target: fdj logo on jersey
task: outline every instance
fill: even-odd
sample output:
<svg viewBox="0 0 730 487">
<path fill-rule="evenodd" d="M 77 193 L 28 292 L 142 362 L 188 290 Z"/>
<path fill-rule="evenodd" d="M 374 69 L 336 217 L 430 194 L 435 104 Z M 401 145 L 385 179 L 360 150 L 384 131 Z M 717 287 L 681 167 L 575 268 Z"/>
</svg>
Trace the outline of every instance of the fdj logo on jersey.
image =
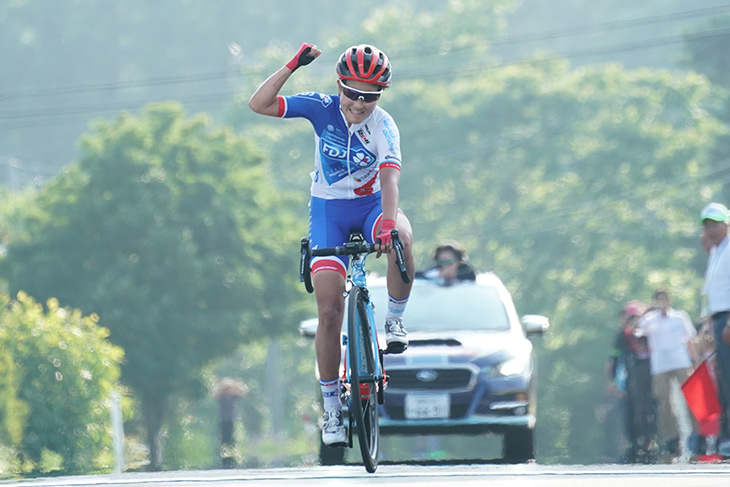
<svg viewBox="0 0 730 487">
<path fill-rule="evenodd" d="M 347 155 L 347 148 L 345 147 L 337 146 L 323 140 L 322 145 L 321 151 L 323 155 L 327 157 L 332 159 L 336 159 L 345 160 Z"/>
<path fill-rule="evenodd" d="M 348 159 L 347 148 L 323 140 L 322 143 L 321 151 L 324 156 L 330 159 L 344 161 Z M 364 168 L 370 166 L 374 161 L 376 157 L 367 151 L 361 149 L 353 153 L 349 161 L 360 168 Z"/>
<path fill-rule="evenodd" d="M 332 103 L 332 100 L 330 96 L 325 94 L 314 92 L 307 92 L 299 94 L 294 96 L 304 97 L 302 98 L 314 97 L 318 96 L 323 106 L 326 107 Z"/>
<path fill-rule="evenodd" d="M 358 151 L 353 155 L 352 160 L 353 163 L 360 168 L 364 168 L 370 166 L 374 160 L 374 157 L 363 151 Z"/>
</svg>

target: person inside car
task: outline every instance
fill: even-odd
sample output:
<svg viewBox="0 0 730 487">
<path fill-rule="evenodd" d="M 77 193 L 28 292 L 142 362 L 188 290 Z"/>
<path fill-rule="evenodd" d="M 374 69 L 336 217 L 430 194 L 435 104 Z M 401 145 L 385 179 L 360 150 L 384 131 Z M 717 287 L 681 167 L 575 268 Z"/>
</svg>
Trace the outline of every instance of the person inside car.
<svg viewBox="0 0 730 487">
<path fill-rule="evenodd" d="M 420 271 L 416 273 L 416 278 L 434 279 L 438 280 L 444 285 L 451 285 L 457 282 L 464 281 L 476 281 L 476 275 L 471 266 L 467 263 L 468 257 L 466 249 L 458 242 L 454 240 L 448 240 L 441 243 L 435 250 L 433 254 L 434 267 L 424 271 Z"/>
</svg>

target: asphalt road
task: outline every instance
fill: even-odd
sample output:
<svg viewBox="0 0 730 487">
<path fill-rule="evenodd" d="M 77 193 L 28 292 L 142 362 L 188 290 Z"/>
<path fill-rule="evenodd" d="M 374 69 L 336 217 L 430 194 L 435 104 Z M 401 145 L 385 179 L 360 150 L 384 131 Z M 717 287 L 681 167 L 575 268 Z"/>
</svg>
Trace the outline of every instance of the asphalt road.
<svg viewBox="0 0 730 487">
<path fill-rule="evenodd" d="M 2 487 L 189 487 L 280 486 L 325 487 L 330 486 L 347 487 L 370 486 L 429 487 L 471 487 L 478 486 L 501 487 L 634 487 L 730 487 L 730 465 L 690 465 L 632 466 L 616 465 L 583 467 L 571 466 L 544 466 L 532 465 L 474 465 L 440 466 L 383 465 L 373 474 L 369 474 L 360 466 L 321 467 L 145 473 L 127 473 L 119 475 L 63 477 L 0 482 Z"/>
</svg>

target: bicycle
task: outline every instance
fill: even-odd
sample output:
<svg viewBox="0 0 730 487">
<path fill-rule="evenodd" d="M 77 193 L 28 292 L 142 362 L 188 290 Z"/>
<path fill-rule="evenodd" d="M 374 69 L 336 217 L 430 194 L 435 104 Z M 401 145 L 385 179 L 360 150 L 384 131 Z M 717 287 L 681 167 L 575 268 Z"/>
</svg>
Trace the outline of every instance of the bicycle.
<svg viewBox="0 0 730 487">
<path fill-rule="evenodd" d="M 378 464 L 380 435 L 379 424 L 379 405 L 384 403 L 384 389 L 387 384 L 387 376 L 383 367 L 383 355 L 390 352 L 380 348 L 377 339 L 377 330 L 374 324 L 374 308 L 367 288 L 365 262 L 367 255 L 376 251 L 375 244 L 366 243 L 360 233 L 353 233 L 345 245 L 329 248 L 311 249 L 307 237 L 301 239 L 300 279 L 309 293 L 313 292 L 310 263 L 312 256 L 351 255 L 348 272 L 345 296 L 348 300 L 347 313 L 347 334 L 342 338 L 346 349 L 341 395 L 348 410 L 347 419 L 348 440 L 347 447 L 353 448 L 353 431 L 352 424 L 356 427 L 362 459 L 366 470 L 371 473 L 375 472 Z M 390 232 L 397 263 L 402 280 L 407 283 L 410 279 L 405 264 L 402 241 L 396 228 Z"/>
</svg>

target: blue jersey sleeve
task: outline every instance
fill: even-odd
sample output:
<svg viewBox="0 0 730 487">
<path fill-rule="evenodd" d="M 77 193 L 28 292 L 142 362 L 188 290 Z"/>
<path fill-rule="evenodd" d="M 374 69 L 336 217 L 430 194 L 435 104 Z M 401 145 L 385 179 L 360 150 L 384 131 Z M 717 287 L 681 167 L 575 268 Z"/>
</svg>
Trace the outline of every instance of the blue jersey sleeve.
<svg viewBox="0 0 730 487">
<path fill-rule="evenodd" d="M 284 97 L 285 103 L 283 118 L 305 118 L 314 123 L 319 118 L 324 116 L 327 110 L 333 107 L 334 101 L 332 96 L 315 92 L 308 92 Z"/>
</svg>

